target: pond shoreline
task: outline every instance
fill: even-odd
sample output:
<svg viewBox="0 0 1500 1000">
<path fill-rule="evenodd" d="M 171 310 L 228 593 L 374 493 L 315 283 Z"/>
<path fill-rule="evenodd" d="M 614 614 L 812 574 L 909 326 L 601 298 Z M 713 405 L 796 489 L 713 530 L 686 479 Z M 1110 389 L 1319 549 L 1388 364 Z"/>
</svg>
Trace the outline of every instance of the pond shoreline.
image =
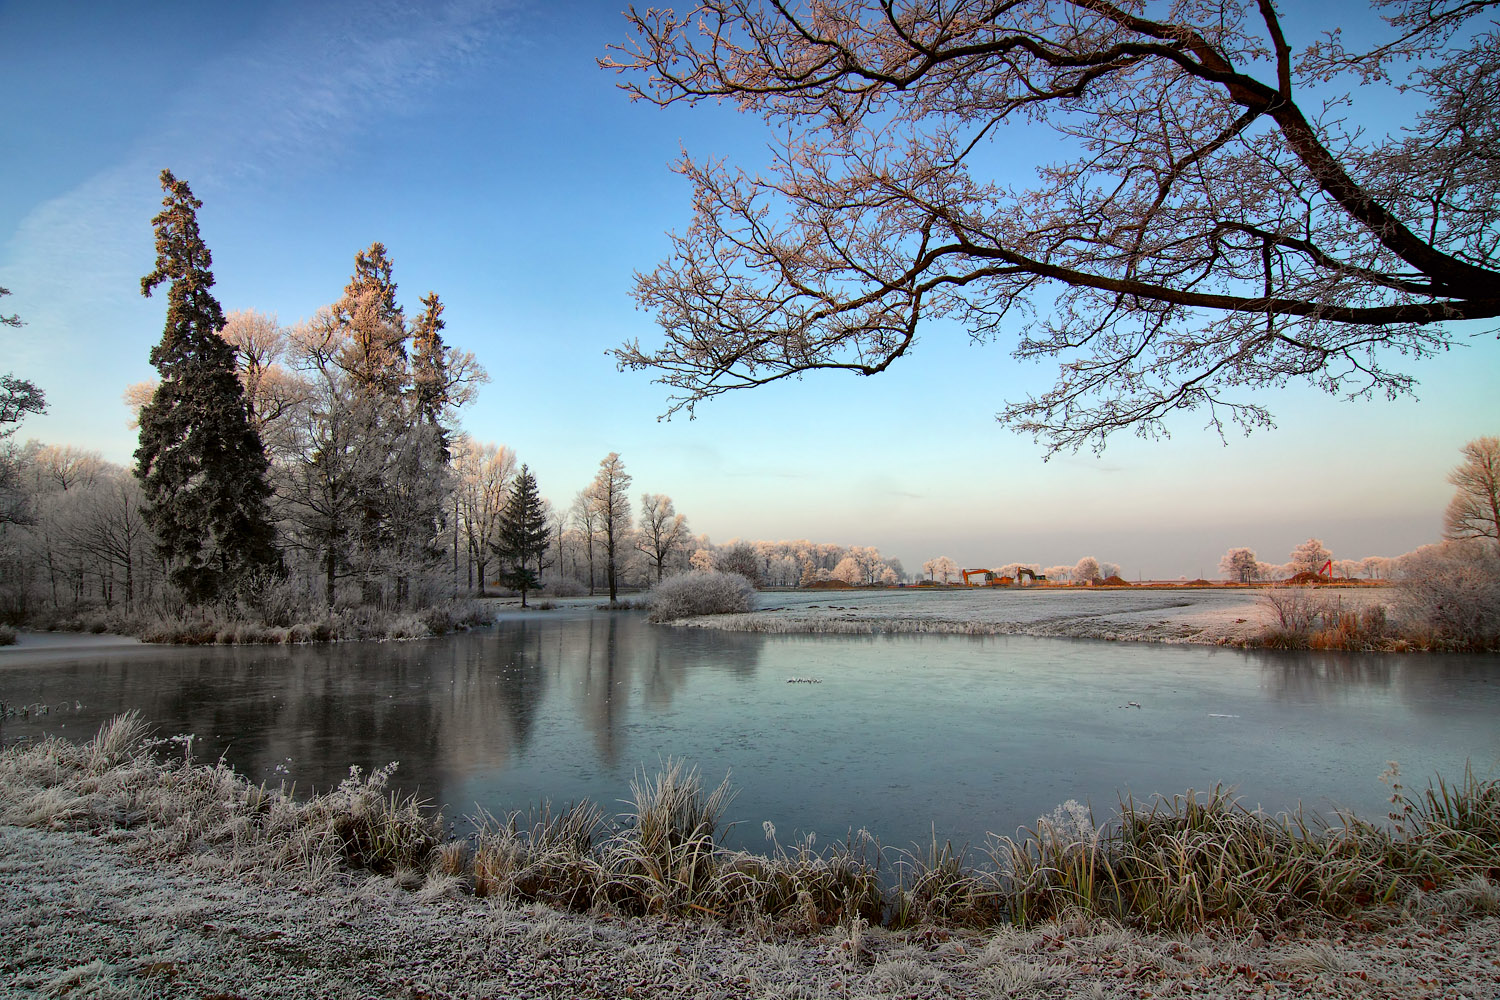
<svg viewBox="0 0 1500 1000">
<path fill-rule="evenodd" d="M 760 609 L 748 613 L 704 616 L 670 622 L 670 626 L 774 634 L 920 634 L 1003 635 L 1177 644 L 1247 645 L 1275 621 L 1274 613 L 1259 598 L 1264 588 L 1197 588 L 1172 585 L 1119 588 L 933 588 L 760 591 Z M 99 652 L 117 653 L 166 647 L 174 643 L 150 643 L 131 636 L 82 632 L 22 631 L 15 645 L 0 647 L 0 670 Z M 493 610 L 496 623 L 547 618 L 571 618 L 619 610 L 600 607 L 598 597 L 554 598 L 549 608 L 521 610 L 517 602 L 491 598 L 483 602 Z M 1355 608 L 1388 601 L 1387 588 L 1364 587 L 1330 588 L 1338 599 Z M 382 641 L 369 639 L 347 639 L 334 642 Z"/>
<path fill-rule="evenodd" d="M 313 884 L 286 873 L 231 874 L 222 859 L 203 854 L 175 862 L 147 861 L 107 837 L 0 826 L 0 973 L 22 991 L 137 997 L 257 996 L 269 1000 L 307 996 L 573 997 L 753 997 L 978 998 L 1022 992 L 1034 997 L 1450 996 L 1490 1000 L 1500 988 L 1500 916 L 1453 919 L 1435 908 L 1423 914 L 1327 923 L 1284 935 L 1222 929 L 1183 935 L 1148 935 L 1098 921 L 1074 919 L 1027 929 L 889 931 L 836 925 L 806 934 L 770 934 L 683 919 L 568 914 L 544 907 L 402 889 L 395 878 L 351 874 Z"/>
</svg>

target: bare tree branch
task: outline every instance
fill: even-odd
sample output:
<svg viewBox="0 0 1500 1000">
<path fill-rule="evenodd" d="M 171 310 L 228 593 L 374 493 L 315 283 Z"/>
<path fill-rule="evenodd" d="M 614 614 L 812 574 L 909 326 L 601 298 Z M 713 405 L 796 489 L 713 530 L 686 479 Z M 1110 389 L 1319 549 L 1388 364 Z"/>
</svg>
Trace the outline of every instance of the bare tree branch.
<svg viewBox="0 0 1500 1000">
<path fill-rule="evenodd" d="M 627 12 L 636 38 L 604 60 L 633 97 L 662 105 L 727 98 L 790 135 L 765 175 L 683 157 L 677 169 L 693 183 L 693 218 L 664 263 L 637 276 L 637 300 L 656 314 L 666 342 L 652 349 L 630 342 L 615 352 L 620 367 L 653 371 L 670 390 L 669 414 L 721 393 L 828 368 L 876 375 L 910 351 L 925 320 L 957 319 L 979 340 L 1018 336 L 1016 357 L 1059 359 L 1053 390 L 1007 407 L 1000 416 L 1056 450 L 1101 445 L 1118 428 L 1159 435 L 1173 412 L 1206 409 L 1211 427 L 1267 425 L 1270 413 L 1236 394 L 1303 380 L 1340 395 L 1409 393 L 1415 381 L 1386 359 L 1418 360 L 1450 346 L 1454 322 L 1500 316 L 1500 47 L 1490 1 L 1422 0 L 1383 3 L 1398 39 L 1364 53 L 1347 53 L 1334 32 L 1297 50 L 1270 0 L 1125 5 L 1094 0 L 824 0 L 815 4 L 706 0 L 682 19 L 666 11 Z M 1304 102 L 1308 86 L 1399 87 L 1426 101 L 1403 131 L 1363 138 Z M 1036 146 L 1035 130 L 1016 143 L 1007 127 L 1049 128 L 1057 140 L 1025 188 L 996 183 L 981 159 L 995 141 Z M 1386 73 L 1399 60 L 1408 76 L 1392 83 Z"/>
</svg>

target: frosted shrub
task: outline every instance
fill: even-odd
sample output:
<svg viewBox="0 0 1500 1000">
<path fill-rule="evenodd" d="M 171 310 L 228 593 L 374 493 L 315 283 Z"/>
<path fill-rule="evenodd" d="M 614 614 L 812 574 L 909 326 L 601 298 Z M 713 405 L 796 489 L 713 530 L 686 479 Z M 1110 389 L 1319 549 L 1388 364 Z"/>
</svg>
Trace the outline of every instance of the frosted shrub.
<svg viewBox="0 0 1500 1000">
<path fill-rule="evenodd" d="M 1268 608 L 1276 615 L 1280 628 L 1288 631 L 1303 633 L 1310 631 L 1333 614 L 1332 603 L 1310 588 L 1302 587 L 1272 587 L 1259 594 L 1259 603 Z"/>
<path fill-rule="evenodd" d="M 1402 558 L 1399 571 L 1400 589 L 1396 607 L 1404 632 L 1427 632 L 1440 643 L 1468 647 L 1493 647 L 1500 644 L 1500 555 L 1491 541 L 1453 541 L 1423 547 Z"/>
<path fill-rule="evenodd" d="M 748 612 L 753 606 L 754 588 L 745 577 L 737 573 L 710 571 L 694 571 L 669 578 L 659 584 L 647 597 L 648 619 L 654 622 L 662 622 L 701 615 Z"/>
<path fill-rule="evenodd" d="M 586 596 L 589 592 L 587 585 L 571 577 L 549 579 L 544 583 L 547 594 L 553 597 L 575 597 Z"/>
</svg>

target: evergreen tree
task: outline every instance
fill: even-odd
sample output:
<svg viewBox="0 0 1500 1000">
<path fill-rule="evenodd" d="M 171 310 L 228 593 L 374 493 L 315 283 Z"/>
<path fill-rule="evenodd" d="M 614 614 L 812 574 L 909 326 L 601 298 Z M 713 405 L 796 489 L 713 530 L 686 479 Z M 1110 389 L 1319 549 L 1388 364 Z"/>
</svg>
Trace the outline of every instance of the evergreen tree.
<svg viewBox="0 0 1500 1000">
<path fill-rule="evenodd" d="M 522 606 L 526 607 L 526 592 L 539 586 L 537 571 L 529 566 L 544 553 L 548 545 L 549 535 L 544 507 L 534 477 L 524 464 L 513 482 L 507 502 L 501 513 L 497 539 L 491 545 L 505 567 L 500 578 L 505 585 L 521 592 Z"/>
<path fill-rule="evenodd" d="M 418 423 L 438 429 L 442 442 L 444 463 L 448 458 L 448 434 L 442 423 L 445 413 L 451 405 L 448 366 L 448 351 L 440 332 L 447 326 L 442 317 L 444 307 L 436 292 L 430 292 L 420 300 L 425 309 L 412 326 L 411 337 L 413 347 L 412 360 L 412 390 Z"/>
<path fill-rule="evenodd" d="M 144 514 L 172 580 L 188 601 L 198 604 L 225 596 L 279 563 L 268 508 L 267 460 L 261 440 L 249 421 L 241 383 L 237 379 L 234 348 L 218 335 L 226 320 L 212 292 L 211 254 L 200 237 L 196 214 L 202 203 L 166 169 L 162 173 L 163 209 L 154 219 L 157 256 L 154 270 L 140 281 L 147 298 L 158 285 L 168 282 L 168 312 L 163 336 L 149 357 L 162 379 L 150 402 L 141 411 L 136 473 L 145 492 Z"/>
</svg>

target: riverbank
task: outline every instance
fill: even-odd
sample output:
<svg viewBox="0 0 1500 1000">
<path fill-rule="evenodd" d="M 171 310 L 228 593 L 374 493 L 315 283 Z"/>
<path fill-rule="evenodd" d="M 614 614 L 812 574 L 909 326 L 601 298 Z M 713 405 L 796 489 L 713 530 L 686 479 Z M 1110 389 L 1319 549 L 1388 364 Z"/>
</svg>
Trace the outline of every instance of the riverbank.
<svg viewBox="0 0 1500 1000">
<path fill-rule="evenodd" d="M 997 588 L 762 592 L 759 610 L 744 614 L 707 616 L 676 621 L 678 626 L 769 633 L 835 634 L 918 633 L 985 635 L 1018 635 L 1122 641 L 1240 645 L 1251 643 L 1277 622 L 1276 614 L 1261 598 L 1259 588 Z M 1391 595 L 1385 588 L 1339 588 L 1333 597 L 1353 611 L 1390 601 Z"/>
<path fill-rule="evenodd" d="M 390 877 L 348 875 L 318 880 L 278 873 L 225 874 L 222 859 L 200 854 L 177 862 L 146 861 L 105 837 L 0 826 L 0 978 L 21 996 L 237 998 L 488 997 L 902 998 L 1081 997 L 1439 997 L 1493 1000 L 1500 986 L 1500 916 L 1452 918 L 1436 902 L 1425 912 L 1376 922 L 1330 923 L 1279 936 L 1222 931 L 1152 936 L 1085 919 L 971 932 L 925 928 L 900 932 L 838 926 L 807 934 L 766 935 L 694 920 L 573 915 L 538 906 L 452 895 L 439 884 L 412 892 Z"/>
<path fill-rule="evenodd" d="M 0 972 L 27 995 L 141 997 L 421 996 L 988 997 L 999 995 L 1123 997 L 1337 996 L 1494 998 L 1500 972 L 1500 887 L 1495 882 L 1500 786 L 1472 778 L 1413 800 L 1400 795 L 1395 833 L 1352 820 L 1342 832 L 1299 820 L 1245 812 L 1219 797 L 1154 806 L 1102 832 L 1072 802 L 1038 825 L 1037 839 L 1003 848 L 1003 868 L 984 873 L 952 857 L 907 857 L 896 888 L 882 893 L 859 858 L 777 847 L 771 856 L 721 850 L 712 840 L 725 789 L 704 793 L 690 773 L 674 769 L 634 785 L 633 822 L 604 830 L 601 812 L 583 802 L 564 813 L 503 817 L 465 841 L 444 840 L 442 824 L 415 799 L 387 792 L 388 769 L 352 774 L 339 788 L 302 800 L 187 756 L 192 741 L 144 739 L 140 722 L 122 716 L 84 745 L 50 738 L 0 753 Z"/>
</svg>

